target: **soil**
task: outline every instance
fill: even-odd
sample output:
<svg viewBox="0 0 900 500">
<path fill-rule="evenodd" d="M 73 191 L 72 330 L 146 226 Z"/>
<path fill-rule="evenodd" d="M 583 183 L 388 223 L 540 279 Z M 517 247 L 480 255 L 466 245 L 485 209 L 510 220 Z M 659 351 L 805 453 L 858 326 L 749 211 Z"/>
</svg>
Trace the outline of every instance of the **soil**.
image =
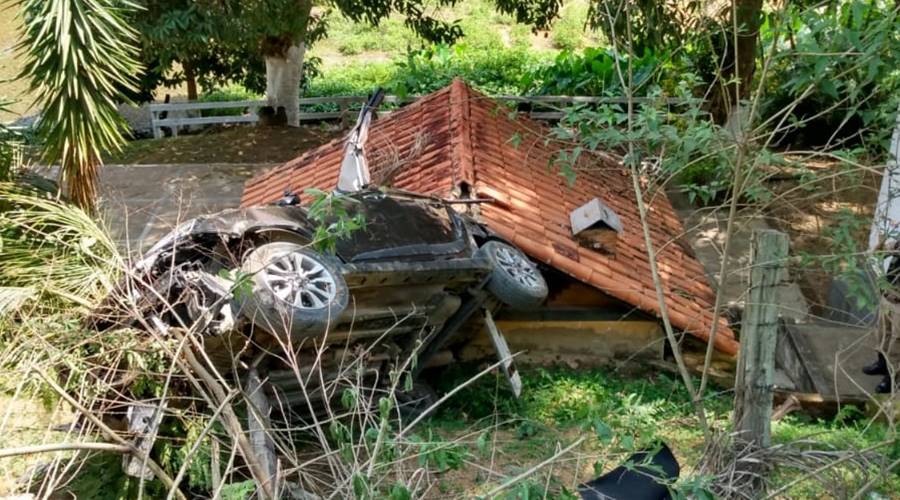
<svg viewBox="0 0 900 500">
<path fill-rule="evenodd" d="M 341 132 L 337 126 L 329 124 L 296 127 L 268 127 L 246 126 L 214 127 L 195 134 L 182 134 L 177 137 L 135 140 L 128 143 L 120 153 L 110 155 L 104 158 L 105 163 L 114 164 L 175 164 L 242 163 L 264 164 L 286 162 L 309 150 L 340 136 Z"/>
<path fill-rule="evenodd" d="M 846 253 L 847 249 L 837 249 L 833 236 L 835 229 L 849 219 L 853 221 L 851 235 L 858 251 L 864 251 L 867 247 L 869 230 L 880 183 L 881 175 L 872 171 L 855 168 L 846 168 L 837 162 L 806 162 L 807 167 L 814 173 L 815 181 L 794 176 L 776 176 L 767 183 L 775 196 L 762 209 L 774 227 L 787 233 L 791 240 L 791 253 L 796 256 L 810 255 L 817 256 L 833 255 L 837 252 Z M 793 263 L 791 272 L 811 306 L 811 314 L 821 314 L 832 275 L 819 263 L 801 264 Z"/>
</svg>

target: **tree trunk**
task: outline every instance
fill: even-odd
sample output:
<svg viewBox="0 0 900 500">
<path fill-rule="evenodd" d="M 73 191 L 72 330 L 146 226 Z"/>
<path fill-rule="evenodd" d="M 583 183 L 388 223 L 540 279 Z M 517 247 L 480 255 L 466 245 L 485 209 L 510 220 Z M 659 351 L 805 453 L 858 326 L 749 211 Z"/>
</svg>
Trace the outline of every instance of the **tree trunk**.
<svg viewBox="0 0 900 500">
<path fill-rule="evenodd" d="M 761 20 L 762 0 L 733 0 L 730 23 L 736 32 L 729 30 L 724 44 L 725 50 L 723 65 L 712 101 L 712 113 L 717 123 L 725 123 L 735 110 L 739 110 L 740 100 L 749 98 L 755 69 L 757 45 Z"/>
<path fill-rule="evenodd" d="M 198 93 L 197 88 L 196 75 L 192 64 L 188 62 L 184 62 L 183 66 L 187 88 L 188 98 L 189 101 L 194 101 L 198 99 Z"/>
<path fill-rule="evenodd" d="M 299 102 L 300 88 L 305 50 L 305 43 L 301 42 L 289 47 L 283 56 L 269 55 L 265 56 L 266 68 L 266 92 L 268 105 L 277 112 L 279 107 L 284 107 L 288 126 L 299 127 L 300 123 L 299 118 L 300 109 Z"/>
<path fill-rule="evenodd" d="M 71 202 L 86 212 L 92 215 L 96 213 L 98 193 L 100 159 L 88 154 L 88 158 L 82 158 L 77 151 L 70 150 L 61 159 L 60 172 L 58 178 L 60 185 L 65 186 L 67 196 Z"/>
</svg>

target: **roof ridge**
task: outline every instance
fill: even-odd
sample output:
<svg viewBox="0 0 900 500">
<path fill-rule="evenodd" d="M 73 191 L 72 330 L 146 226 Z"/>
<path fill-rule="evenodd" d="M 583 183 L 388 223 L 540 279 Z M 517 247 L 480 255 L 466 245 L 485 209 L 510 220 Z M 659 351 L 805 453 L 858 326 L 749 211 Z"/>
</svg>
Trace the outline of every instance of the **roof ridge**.
<svg viewBox="0 0 900 500">
<path fill-rule="evenodd" d="M 459 186 L 463 182 L 471 186 L 475 182 L 474 159 L 472 144 L 469 100 L 471 96 L 469 87 L 462 79 L 456 78 L 451 82 L 449 104 L 450 110 L 450 123 L 451 129 L 457 131 L 452 137 L 451 163 L 454 167 L 453 180 L 454 187 Z"/>
</svg>

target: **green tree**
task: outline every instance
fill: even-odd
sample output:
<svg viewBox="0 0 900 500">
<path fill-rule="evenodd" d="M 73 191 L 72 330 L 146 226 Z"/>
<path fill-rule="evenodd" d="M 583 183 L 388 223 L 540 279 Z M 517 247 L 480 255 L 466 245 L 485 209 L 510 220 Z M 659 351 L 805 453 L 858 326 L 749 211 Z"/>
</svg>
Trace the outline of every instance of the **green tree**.
<svg viewBox="0 0 900 500">
<path fill-rule="evenodd" d="M 235 23 L 227 31 L 241 47 L 257 47 L 265 61 L 266 73 L 266 93 L 269 104 L 274 107 L 284 107 L 288 118 L 289 125 L 299 126 L 299 98 L 305 53 L 308 46 L 326 34 L 326 26 L 322 17 L 313 13 L 313 0 L 246 0 L 230 4 L 228 16 Z M 339 10 L 342 14 L 355 21 L 363 21 L 376 25 L 382 20 L 394 13 L 403 14 L 407 25 L 426 40 L 437 42 L 452 42 L 462 34 L 461 28 L 455 23 L 447 23 L 425 14 L 425 0 L 331 0 L 325 6 Z M 452 4 L 455 0 L 437 0 L 439 6 Z"/>
<path fill-rule="evenodd" d="M 218 0 L 139 0 L 142 9 L 134 14 L 130 21 L 140 36 L 140 59 L 146 68 L 140 83 L 140 92 L 134 96 L 135 100 L 143 101 L 152 99 L 154 91 L 160 84 L 172 87 L 185 82 L 189 100 L 198 99 L 198 85 L 207 88 L 229 82 L 236 82 L 258 91 L 264 90 L 264 67 L 255 43 L 247 43 L 245 22 L 234 18 L 234 11 L 240 5 Z"/>
<path fill-rule="evenodd" d="M 71 201 L 89 212 L 95 209 L 102 151 L 118 148 L 124 141 L 122 133 L 125 123 L 117 111 L 117 103 L 122 100 L 121 89 L 134 89 L 134 77 L 139 71 L 134 43 L 137 35 L 124 19 L 135 6 L 122 0 L 17 0 L 24 27 L 18 49 L 25 62 L 21 77 L 27 79 L 37 107 L 43 113 L 36 130 L 44 144 L 43 157 L 46 162 L 60 165 L 60 184 L 64 185 Z"/>
</svg>

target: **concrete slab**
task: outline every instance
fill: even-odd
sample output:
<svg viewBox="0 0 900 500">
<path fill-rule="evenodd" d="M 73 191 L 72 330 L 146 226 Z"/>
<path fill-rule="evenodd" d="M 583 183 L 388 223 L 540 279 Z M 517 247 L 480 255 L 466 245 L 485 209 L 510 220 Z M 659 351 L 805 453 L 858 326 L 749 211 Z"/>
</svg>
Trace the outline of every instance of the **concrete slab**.
<svg viewBox="0 0 900 500">
<path fill-rule="evenodd" d="M 781 334 L 786 335 L 789 342 L 783 345 L 779 342 L 779 351 L 787 348 L 785 359 L 792 355 L 809 377 L 805 380 L 792 377 L 798 391 L 819 393 L 825 401 L 866 401 L 872 397 L 876 386 L 882 377 L 865 375 L 861 371 L 861 367 L 876 360 L 876 344 L 874 327 L 857 327 L 841 324 L 819 321 L 804 324 L 787 324 Z M 786 368 L 783 362 L 780 368 Z M 792 372 L 798 370 L 786 370 Z"/>
<path fill-rule="evenodd" d="M 736 220 L 736 230 L 733 234 L 728 256 L 724 256 L 724 249 L 728 210 L 720 207 L 698 208 L 691 205 L 683 193 L 671 192 L 669 197 L 685 228 L 685 236 L 696 256 L 703 266 L 710 282 L 714 288 L 718 285 L 721 262 L 724 257 L 728 259 L 727 272 L 722 285 L 724 303 L 731 308 L 742 309 L 749 284 L 750 238 L 754 230 L 773 229 L 757 212 L 740 212 Z M 809 314 L 809 306 L 798 285 L 793 282 L 786 268 L 782 280 L 783 284 L 778 292 L 778 300 L 781 316 L 789 321 L 798 322 L 807 321 Z"/>
<path fill-rule="evenodd" d="M 238 206 L 246 179 L 272 166 L 272 164 L 164 164 L 160 165 L 105 165 L 101 172 L 101 206 L 107 215 L 113 234 L 125 245 L 132 249 L 142 250 L 147 248 L 181 221 L 200 215 Z"/>
<path fill-rule="evenodd" d="M 114 237 L 126 248 L 132 251 L 145 250 L 181 221 L 204 214 L 238 206 L 245 181 L 250 177 L 276 164 L 239 164 L 229 163 L 225 164 L 165 164 L 143 165 L 104 165 L 101 170 L 101 209 Z M 56 168 L 41 168 L 38 173 L 52 178 L 56 177 Z"/>
</svg>

